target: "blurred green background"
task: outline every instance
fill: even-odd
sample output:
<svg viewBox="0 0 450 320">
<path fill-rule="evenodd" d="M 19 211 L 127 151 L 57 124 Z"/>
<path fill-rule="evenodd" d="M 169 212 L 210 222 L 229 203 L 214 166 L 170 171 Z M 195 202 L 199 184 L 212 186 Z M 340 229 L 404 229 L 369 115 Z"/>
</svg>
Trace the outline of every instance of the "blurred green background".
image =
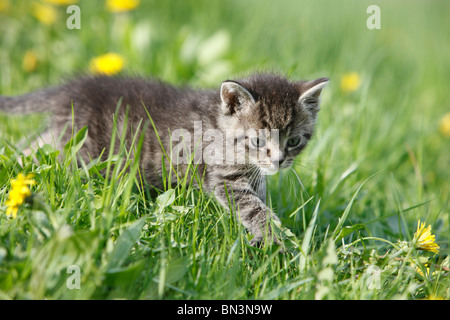
<svg viewBox="0 0 450 320">
<path fill-rule="evenodd" d="M 437 197 L 440 206 L 447 202 L 450 158 L 449 138 L 439 131 L 441 118 L 450 111 L 447 86 L 450 82 L 449 38 L 450 23 L 446 16 L 450 8 L 450 3 L 443 1 L 376 1 L 381 11 L 381 29 L 368 30 L 366 22 L 372 14 L 366 11 L 373 1 L 174 1 L 143 1 L 134 9 L 123 12 L 111 12 L 104 1 L 71 1 L 80 7 L 81 29 L 68 29 L 66 23 L 71 14 L 66 12 L 68 4 L 54 5 L 44 1 L 2 1 L 0 8 L 0 94 L 12 95 L 59 83 L 66 78 L 90 72 L 89 66 L 91 59 L 109 52 L 115 52 L 124 58 L 123 73 L 157 77 L 176 84 L 217 87 L 222 80 L 256 71 L 273 71 L 283 73 L 294 79 L 309 79 L 325 76 L 331 78 L 331 88 L 326 90 L 319 122 L 319 139 L 322 149 L 305 156 L 308 166 L 314 167 L 316 158 L 321 154 L 319 166 L 328 179 L 340 174 L 353 163 L 358 163 L 360 177 L 382 170 L 392 171 L 397 183 L 415 191 L 410 195 L 399 192 L 410 200 L 410 206 Z M 350 72 L 358 74 L 360 83 L 354 92 L 343 92 L 340 79 Z M 1 130 L 1 134 L 12 140 L 24 130 L 17 124 Z M 40 13 L 39 6 L 46 6 L 51 12 Z M 380 191 L 384 199 L 386 190 L 384 185 Z"/>
<path fill-rule="evenodd" d="M 375 178 L 371 201 L 382 202 L 380 210 L 394 210 L 400 207 L 408 207 L 433 199 L 432 222 L 441 214 L 448 215 L 450 141 L 443 130 L 443 117 L 450 111 L 447 86 L 450 81 L 450 42 L 446 30 L 450 30 L 450 23 L 446 17 L 450 7 L 450 3 L 443 1 L 377 1 L 381 15 L 381 29 L 369 30 L 365 23 L 372 14 L 366 11 L 373 1 L 187 1 L 142 1 L 133 9 L 121 12 L 112 12 L 105 1 L 2 1 L 0 8 L 0 93 L 6 95 L 20 94 L 49 85 L 57 84 L 70 77 L 91 72 L 89 61 L 110 51 L 119 54 L 124 60 L 122 73 L 161 78 L 172 83 L 196 86 L 216 87 L 225 79 L 246 75 L 253 71 L 272 71 L 284 74 L 293 79 L 309 79 L 325 76 L 331 78 L 331 87 L 324 92 L 323 105 L 319 120 L 317 141 L 304 156 L 300 171 L 306 171 L 302 178 L 312 194 L 323 193 L 349 168 L 357 169 L 358 181 L 383 169 L 382 178 Z M 16 140 L 30 125 L 8 122 L 0 132 L 5 139 Z M 69 2 L 80 7 L 81 29 L 67 29 L 67 20 L 72 14 L 66 12 Z M 341 82 L 351 72 L 359 77 L 355 88 L 345 91 Z M 298 203 L 285 199 L 281 205 L 295 207 Z M 43 10 L 38 6 L 45 6 L 50 12 Z M 442 221 L 448 228 L 448 218 Z"/>
<path fill-rule="evenodd" d="M 366 22 L 371 15 L 367 9 L 374 1 L 213 1 L 141 1 L 132 11 L 110 12 L 105 1 L 22 1 L 0 0 L 0 94 L 13 95 L 59 83 L 64 79 L 90 72 L 89 66 L 92 59 L 109 52 L 117 53 L 124 58 L 123 73 L 157 77 L 176 84 L 217 87 L 222 80 L 245 75 L 253 71 L 276 71 L 295 79 L 309 79 L 325 76 L 331 78 L 331 87 L 324 92 L 323 106 L 318 126 L 318 140 L 322 149 L 312 149 L 303 157 L 310 167 L 319 166 L 328 180 L 341 174 L 353 163 L 358 163 L 360 177 L 366 177 L 375 172 L 385 170 L 384 177 L 391 172 L 398 183 L 411 191 L 411 195 L 400 193 L 412 199 L 410 205 L 437 197 L 440 206 L 447 202 L 449 187 L 450 142 L 442 124 L 444 115 L 450 111 L 447 86 L 450 82 L 450 42 L 448 38 L 450 3 L 445 1 L 375 1 L 381 11 L 381 29 L 368 30 Z M 81 12 L 81 29 L 68 30 L 66 23 L 71 14 L 66 13 L 68 2 L 78 5 Z M 344 92 L 341 86 L 342 77 L 352 72 L 357 74 L 359 83 L 353 92 Z M 3 137 L 14 141 L 24 130 L 18 123 L 4 126 L 0 132 Z M 48 6 L 51 12 L 42 13 L 38 6 Z M 384 187 L 377 192 L 386 192 Z"/>
</svg>

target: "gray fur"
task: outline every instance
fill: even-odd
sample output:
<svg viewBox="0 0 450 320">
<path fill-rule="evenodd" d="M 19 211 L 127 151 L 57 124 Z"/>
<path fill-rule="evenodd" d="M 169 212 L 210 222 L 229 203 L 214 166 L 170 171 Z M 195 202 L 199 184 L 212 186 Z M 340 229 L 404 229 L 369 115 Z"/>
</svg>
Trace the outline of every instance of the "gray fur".
<svg viewBox="0 0 450 320">
<path fill-rule="evenodd" d="M 319 106 L 319 94 L 329 79 L 322 78 L 312 81 L 289 82 L 286 78 L 272 74 L 255 74 L 243 79 L 223 82 L 219 90 L 198 90 L 176 87 L 154 80 L 135 78 L 96 76 L 80 78 L 63 85 L 16 97 L 0 97 L 0 111 L 13 113 L 52 112 L 52 116 L 49 131 L 43 133 L 40 137 L 58 137 L 63 128 L 72 122 L 72 104 L 73 106 L 75 130 L 88 125 L 88 137 L 79 154 L 85 162 L 98 157 L 105 149 L 108 155 L 113 124 L 113 117 L 120 99 L 122 104 L 117 117 L 119 123 L 125 116 L 125 106 L 129 106 L 129 127 L 137 128 L 140 122 L 148 119 L 145 107 L 151 116 L 166 151 L 170 148 L 170 132 L 182 128 L 194 133 L 194 121 L 201 121 L 203 132 L 209 129 L 219 129 L 225 138 L 227 129 L 263 129 L 267 143 L 267 157 L 258 158 L 257 163 L 253 162 L 251 137 L 247 136 L 235 140 L 236 145 L 242 144 L 248 152 L 245 164 L 233 164 L 199 165 L 198 170 L 201 176 L 205 173 L 203 187 L 214 195 L 223 206 L 229 208 L 229 203 L 226 194 L 233 195 L 235 207 L 231 210 L 237 213 L 241 222 L 254 236 L 252 242 L 256 244 L 262 241 L 266 235 L 272 241 L 268 219 L 279 219 L 265 205 L 266 191 L 266 178 L 264 174 L 276 163 L 282 168 L 290 167 L 294 159 L 306 145 L 312 136 Z M 153 130 L 147 130 L 140 161 L 141 168 L 148 183 L 157 188 L 162 188 L 162 152 Z M 270 129 L 279 129 L 279 144 L 269 135 Z M 299 144 L 289 148 L 289 138 L 298 138 Z M 62 139 L 62 144 L 70 140 L 70 126 Z"/>
</svg>

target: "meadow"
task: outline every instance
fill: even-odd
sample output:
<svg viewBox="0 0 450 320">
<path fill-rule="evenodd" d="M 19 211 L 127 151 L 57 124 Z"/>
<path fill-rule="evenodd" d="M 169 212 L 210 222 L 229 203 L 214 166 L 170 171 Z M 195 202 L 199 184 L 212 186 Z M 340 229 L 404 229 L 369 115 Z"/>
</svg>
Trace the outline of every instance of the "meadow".
<svg viewBox="0 0 450 320">
<path fill-rule="evenodd" d="M 449 249 L 450 131 L 448 88 L 450 82 L 449 1 L 343 1 L 321 0 L 240 1 L 172 0 L 128 1 L 129 9 L 117 9 L 122 1 L 54 0 L 18 1 L 0 0 L 0 95 L 20 95 L 78 75 L 99 72 L 105 54 L 112 53 L 116 57 L 114 68 L 108 72 L 161 78 L 173 84 L 218 88 L 221 81 L 259 71 L 274 71 L 295 79 L 330 78 L 330 85 L 324 90 L 315 137 L 294 165 L 295 172 L 282 172 L 269 178 L 270 205 L 283 221 L 276 232 L 284 241 L 283 246 L 251 247 L 249 233 L 209 195 L 185 180 L 154 197 L 138 177 L 139 169 L 127 149 L 100 162 L 77 163 L 77 152 L 83 142 L 85 131 L 75 132 L 62 157 L 48 145 L 41 148 L 31 157 L 22 156 L 24 138 L 43 129 L 43 115 L 0 115 L 0 299 L 287 299 L 450 299 Z M 380 9 L 380 29 L 369 29 L 367 7 L 376 3 Z M 80 9 L 80 28 L 69 29 L 67 7 L 74 2 Z M 24 203 L 12 209 L 10 200 L 17 185 L 30 189 Z M 111 143 L 123 144 L 121 136 Z"/>
</svg>

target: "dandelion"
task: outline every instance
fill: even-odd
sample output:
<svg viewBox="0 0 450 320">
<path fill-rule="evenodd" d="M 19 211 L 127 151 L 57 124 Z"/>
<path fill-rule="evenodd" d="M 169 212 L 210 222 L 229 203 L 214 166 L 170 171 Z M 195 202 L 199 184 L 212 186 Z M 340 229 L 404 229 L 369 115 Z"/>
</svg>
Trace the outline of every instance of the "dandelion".
<svg viewBox="0 0 450 320">
<path fill-rule="evenodd" d="M 26 198 L 30 196 L 31 194 L 29 187 L 37 183 L 31 178 L 35 175 L 29 174 L 25 177 L 21 172 L 16 179 L 11 180 L 11 189 L 8 199 L 5 203 L 7 207 L 7 211 L 6 212 L 7 216 L 12 216 L 12 218 L 16 218 L 19 207 L 22 205 Z"/>
<path fill-rule="evenodd" d="M 31 9 L 32 15 L 42 23 L 45 25 L 51 25 L 56 21 L 57 17 L 57 12 L 53 6 L 39 3 L 35 1 L 32 5 Z"/>
<path fill-rule="evenodd" d="M 106 3 L 106 7 L 108 11 L 116 13 L 118 12 L 122 12 L 129 11 L 134 9 L 140 4 L 140 0 L 107 0 Z"/>
<path fill-rule="evenodd" d="M 118 54 L 114 53 L 108 53 L 103 55 L 102 55 L 92 59 L 90 62 L 90 68 L 93 73 L 98 74 L 112 75 L 117 73 L 122 70 L 124 64 L 124 60 L 122 56 Z"/>
<path fill-rule="evenodd" d="M 361 79 L 358 73 L 354 72 L 344 74 L 341 79 L 341 90 L 344 92 L 348 92 L 346 93 L 352 92 L 358 89 L 361 83 Z"/>
<path fill-rule="evenodd" d="M 425 274 L 422 270 L 418 265 L 412 265 L 415 266 L 415 272 L 421 276 L 423 277 L 427 277 L 430 276 L 430 266 L 429 268 L 426 264 L 423 269 L 425 270 Z M 435 273 L 437 272 L 433 272 L 433 276 Z"/>
<path fill-rule="evenodd" d="M 28 50 L 25 54 L 22 63 L 22 69 L 26 72 L 32 72 L 36 69 L 37 65 L 37 57 L 34 51 L 32 50 Z"/>
<path fill-rule="evenodd" d="M 10 3 L 9 0 L 0 0 L 0 12 L 8 13 L 6 12 L 8 12 L 10 7 Z"/>
<path fill-rule="evenodd" d="M 433 252 L 433 253 L 437 253 L 440 248 L 435 242 L 435 235 L 431 234 L 431 225 L 429 225 L 426 229 L 425 227 L 425 223 L 420 223 L 420 218 L 417 226 L 417 230 L 414 235 L 413 244 L 414 244 L 416 249 Z"/>
<path fill-rule="evenodd" d="M 450 138 L 450 113 L 446 113 L 440 121 L 439 130 L 442 135 L 447 138 Z"/>
</svg>

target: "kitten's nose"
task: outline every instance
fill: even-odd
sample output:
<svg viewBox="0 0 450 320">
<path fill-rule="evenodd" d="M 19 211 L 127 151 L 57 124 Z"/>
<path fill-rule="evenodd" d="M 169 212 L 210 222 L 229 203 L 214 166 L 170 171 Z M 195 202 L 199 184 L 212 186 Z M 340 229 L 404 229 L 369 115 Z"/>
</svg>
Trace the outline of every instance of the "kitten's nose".
<svg viewBox="0 0 450 320">
<path fill-rule="evenodd" d="M 274 152 L 269 149 L 267 154 L 270 158 L 271 162 L 276 163 L 279 165 L 280 165 L 284 162 L 285 158 L 284 153 L 281 151 Z"/>
</svg>

